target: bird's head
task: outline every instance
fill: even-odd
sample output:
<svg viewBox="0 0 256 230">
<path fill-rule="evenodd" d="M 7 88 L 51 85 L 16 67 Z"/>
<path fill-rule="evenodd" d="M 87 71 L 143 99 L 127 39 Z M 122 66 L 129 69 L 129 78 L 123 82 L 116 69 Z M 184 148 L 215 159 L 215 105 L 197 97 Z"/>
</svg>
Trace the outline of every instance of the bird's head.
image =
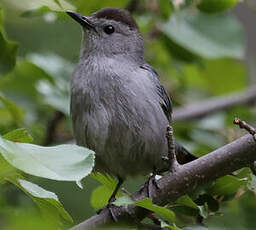
<svg viewBox="0 0 256 230">
<path fill-rule="evenodd" d="M 128 56 L 135 59 L 144 59 L 144 42 L 137 25 L 135 21 L 128 11 L 123 9 L 115 8 L 104 8 L 94 13 L 89 16 L 85 16 L 79 13 L 71 11 L 66 11 L 71 17 L 82 25 L 84 33 L 84 40 L 82 45 L 84 52 L 91 54 L 97 54 L 109 57 L 120 56 Z"/>
</svg>

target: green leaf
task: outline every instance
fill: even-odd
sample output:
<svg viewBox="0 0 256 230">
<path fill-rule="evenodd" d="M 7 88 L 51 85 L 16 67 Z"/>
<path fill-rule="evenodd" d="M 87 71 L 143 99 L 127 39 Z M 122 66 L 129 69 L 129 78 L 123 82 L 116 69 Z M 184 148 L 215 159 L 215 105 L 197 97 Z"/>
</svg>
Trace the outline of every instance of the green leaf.
<svg viewBox="0 0 256 230">
<path fill-rule="evenodd" d="M 91 198 L 91 205 L 96 209 L 98 209 L 102 207 L 107 204 L 109 199 L 113 192 L 118 182 L 118 180 L 117 179 L 112 177 L 107 174 L 95 173 L 91 173 L 90 176 L 95 179 L 102 184 L 102 185 L 96 188 L 93 192 Z M 116 195 L 117 198 L 121 196 L 122 196 L 122 194 L 119 190 L 118 193 Z"/>
<path fill-rule="evenodd" d="M 138 201 L 135 203 L 136 205 L 147 209 L 150 210 L 159 215 L 171 223 L 173 223 L 175 218 L 175 216 L 174 212 L 173 212 L 167 208 L 163 207 L 153 204 L 151 199 L 147 198 L 146 199 L 139 201 Z"/>
<path fill-rule="evenodd" d="M 254 192 L 256 188 L 256 177 L 252 172 L 250 168 L 245 168 L 238 170 L 236 173 L 236 177 L 241 178 L 239 179 L 244 179 L 244 180 L 248 179 L 247 187 L 250 191 Z"/>
<path fill-rule="evenodd" d="M 1 8 L 1 4 L 0 7 L 0 30 L 3 30 L 3 23 L 4 25 L 3 20 L 3 9 Z"/>
<path fill-rule="evenodd" d="M 0 86 L 0 90 L 6 92 L 16 94 L 20 96 L 25 96 L 29 98 L 32 100 L 39 99 L 40 95 L 41 96 L 38 92 L 36 88 L 37 85 L 40 80 L 46 80 L 54 84 L 54 80 L 53 77 L 48 74 L 42 69 L 32 63 L 28 61 L 24 61 L 17 64 L 13 72 L 9 74 L 2 78 L 1 77 Z"/>
<path fill-rule="evenodd" d="M 14 103 L 13 102 L 2 95 L 0 93 L 0 100 L 3 104 L 7 110 L 8 110 L 12 117 L 14 122 L 17 124 L 19 124 L 23 121 L 23 117 L 24 115 L 22 110 Z"/>
<path fill-rule="evenodd" d="M 197 204 L 195 203 L 194 202 L 188 195 L 185 195 L 183 196 L 178 199 L 177 199 L 175 203 L 186 206 L 191 208 L 196 209 L 198 210 L 199 208 Z"/>
<path fill-rule="evenodd" d="M 246 77 L 247 75 L 246 66 L 242 63 L 232 59 L 218 59 L 216 60 L 205 60 L 202 66 L 188 65 L 184 66 L 184 70 L 186 82 L 190 86 L 199 88 L 204 91 L 211 95 L 221 95 L 244 89 L 246 86 Z M 232 76 L 233 81 L 230 81 L 230 78 L 225 76 Z"/>
<path fill-rule="evenodd" d="M 11 71 L 14 67 L 16 63 L 16 54 L 18 46 L 18 43 L 10 41 L 7 40 L 3 33 L 3 32 L 0 31 L 0 51 L 1 49 L 0 56 L 0 75 L 4 75 Z"/>
<path fill-rule="evenodd" d="M 200 225 L 196 225 L 198 226 L 191 226 L 183 228 L 183 230 L 208 230 L 208 228 Z"/>
<path fill-rule="evenodd" d="M 71 10 L 75 10 L 75 7 L 70 3 L 65 0 L 46 0 L 42 1 L 29 1 L 26 7 L 27 9 L 32 10 L 45 6 L 49 8 L 50 10 L 55 11 L 61 11 L 69 9 Z"/>
<path fill-rule="evenodd" d="M 161 222 L 161 228 L 166 229 L 167 228 L 173 230 L 183 230 L 181 229 L 174 225 L 176 224 L 173 224 L 173 226 L 168 224 L 162 220 L 160 220 Z"/>
<path fill-rule="evenodd" d="M 199 212 L 202 217 L 206 219 L 208 216 L 208 206 L 206 202 L 203 206 L 198 206 L 199 208 Z"/>
<path fill-rule="evenodd" d="M 217 195 L 231 195 L 237 192 L 238 189 L 244 186 L 248 183 L 248 179 L 247 178 L 239 179 L 233 176 L 227 175 L 217 180 L 215 185 L 213 187 L 209 188 L 209 192 L 212 194 Z"/>
<path fill-rule="evenodd" d="M 47 81 L 51 84 L 54 84 L 54 78 L 48 74 L 42 69 L 32 63 L 28 61 L 23 61 L 18 63 L 13 71 L 0 79 L 0 90 L 14 98 L 16 103 L 27 111 L 26 116 L 26 121 L 32 117 L 38 109 L 42 109 L 42 104 L 45 104 L 44 98 L 38 89 L 38 85 L 42 80 Z"/>
<path fill-rule="evenodd" d="M 10 180 L 17 180 L 18 178 L 22 178 L 21 174 L 18 173 L 16 169 L 9 164 L 2 156 L 1 154 L 0 157 L 0 184 L 1 184 L 5 183 L 7 178 Z"/>
<path fill-rule="evenodd" d="M 10 164 L 19 169 L 29 174 L 50 179 L 64 181 L 76 181 L 79 186 L 80 181 L 91 172 L 94 165 L 94 152 L 88 149 L 75 145 L 62 145 L 51 147 L 44 147 L 36 145 L 23 143 L 16 143 L 0 138 L 0 151 L 3 156 Z"/>
<path fill-rule="evenodd" d="M 30 18 L 35 17 L 42 16 L 52 11 L 51 10 L 49 7 L 45 6 L 43 6 L 33 9 L 24 11 L 21 15 L 21 17 Z"/>
<path fill-rule="evenodd" d="M 54 84 L 45 79 L 38 82 L 37 87 L 38 91 L 42 94 L 42 97 L 45 103 L 51 106 L 56 109 L 61 111 L 69 116 L 70 94 L 70 76 L 72 76 L 72 72 L 75 67 L 73 64 L 62 58 L 56 55 L 44 55 L 32 54 L 28 57 L 34 64 L 41 68 L 51 76 L 54 76 Z"/>
<path fill-rule="evenodd" d="M 112 177 L 111 176 L 107 174 L 95 173 L 91 173 L 90 176 L 98 181 L 103 185 L 104 185 L 111 190 L 114 190 L 118 182 L 118 180 L 116 178 Z"/>
<path fill-rule="evenodd" d="M 230 9 L 235 6 L 238 2 L 238 0 L 201 0 L 197 6 L 198 9 L 203 12 L 210 13 L 216 13 L 224 11 Z"/>
<path fill-rule="evenodd" d="M 3 11 L 0 7 L 0 51 L 1 49 L 0 56 L 0 76 L 3 75 L 4 75 L 11 71 L 14 67 L 16 63 L 16 54 L 18 46 L 18 43 L 7 40 L 3 26 L 2 27 L 3 21 Z"/>
<path fill-rule="evenodd" d="M 245 45 L 244 32 L 239 22 L 231 15 L 226 14 L 210 15 L 205 14 L 201 13 L 196 13 L 189 11 L 184 10 L 173 14 L 168 22 L 162 27 L 162 32 L 168 36 L 171 41 L 182 47 L 189 52 L 202 57 L 209 58 L 214 58 L 229 57 L 243 59 L 245 50 Z"/>
<path fill-rule="evenodd" d="M 93 190 L 90 202 L 92 206 L 96 211 L 107 204 L 109 199 L 113 192 L 113 189 L 110 189 L 106 186 L 102 185 Z"/>
<path fill-rule="evenodd" d="M 28 132 L 26 129 L 22 128 L 21 128 L 19 129 L 18 129 L 11 131 L 6 134 L 2 136 L 3 138 L 14 142 L 18 142 L 29 143 L 33 142 L 33 138 L 32 137 Z"/>
<path fill-rule="evenodd" d="M 205 194 L 201 194 L 196 200 L 195 202 L 201 207 L 205 206 L 206 203 L 207 205 L 207 211 L 208 209 L 213 212 L 217 212 L 219 209 L 219 201 L 215 199 L 214 198 L 213 196 L 206 193 Z"/>
<path fill-rule="evenodd" d="M 174 203 L 176 203 L 187 207 L 198 210 L 200 214 L 203 218 L 207 218 L 208 213 L 207 212 L 208 210 L 205 205 L 200 206 L 195 203 L 188 195 L 185 195 L 181 197 Z"/>
<path fill-rule="evenodd" d="M 130 197 L 125 196 L 117 199 L 114 203 L 114 204 L 118 206 L 134 204 L 135 205 L 152 211 L 157 214 L 171 223 L 173 223 L 175 218 L 175 216 L 174 212 L 173 212 L 167 208 L 163 207 L 153 204 L 151 199 L 150 198 L 146 198 L 142 200 L 138 201 L 132 201 Z"/>
<path fill-rule="evenodd" d="M 171 225 L 167 224 L 165 221 L 161 220 L 161 228 L 164 228 L 171 229 Z"/>
<path fill-rule="evenodd" d="M 248 189 L 254 192 L 256 188 L 256 176 L 255 175 L 251 173 L 249 177 L 249 181 L 247 185 Z"/>
<path fill-rule="evenodd" d="M 90 1 L 78 0 L 77 3 L 77 7 L 78 11 L 86 15 L 88 15 L 100 9 L 101 8 L 109 7 L 109 6 L 113 7 L 124 8 L 129 2 L 129 0 L 124 0 L 120 1 L 112 0 L 105 1 L 99 0 Z"/>
<path fill-rule="evenodd" d="M 62 8 L 62 6 L 60 2 L 60 0 L 54 0 L 55 3 L 61 8 Z"/>
<path fill-rule="evenodd" d="M 121 197 L 120 197 L 113 202 L 113 204 L 117 205 L 115 206 L 119 206 L 128 205 L 135 204 L 136 202 L 131 199 L 131 198 L 127 196 L 123 196 Z"/>
<path fill-rule="evenodd" d="M 24 191 L 26 194 L 30 196 L 39 207 L 41 209 L 42 213 L 47 215 L 47 216 L 51 217 L 51 215 L 56 216 L 56 213 L 60 214 L 64 219 L 70 222 L 73 222 L 72 218 L 64 208 L 58 199 L 57 195 L 55 193 L 48 191 L 37 185 L 28 181 L 20 179 L 18 179 L 16 183 L 16 181 L 10 181 Z"/>
</svg>

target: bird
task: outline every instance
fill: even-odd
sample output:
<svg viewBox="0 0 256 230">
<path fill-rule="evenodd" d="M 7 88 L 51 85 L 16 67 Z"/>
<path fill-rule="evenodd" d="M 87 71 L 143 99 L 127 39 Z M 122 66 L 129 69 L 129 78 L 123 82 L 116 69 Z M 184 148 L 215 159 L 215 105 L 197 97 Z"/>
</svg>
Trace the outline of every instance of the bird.
<svg viewBox="0 0 256 230">
<path fill-rule="evenodd" d="M 168 163 L 162 159 L 168 154 L 167 140 L 165 136 L 166 128 L 172 121 L 172 104 L 167 92 L 161 83 L 158 75 L 154 68 L 145 61 L 144 52 L 144 40 L 134 19 L 127 10 L 119 8 L 103 8 L 87 16 L 68 10 L 67 14 L 82 26 L 83 36 L 79 60 L 72 77 L 71 88 L 71 104 L 70 108 L 75 139 L 77 144 L 94 150 L 96 154 L 94 170 L 118 178 L 118 183 L 109 200 L 110 205 L 115 199 L 116 193 L 126 178 L 141 175 L 146 175 L 152 172 L 159 173 L 168 170 Z M 197 158 L 190 153 L 175 140 L 175 149 L 178 161 L 185 163 Z"/>
</svg>

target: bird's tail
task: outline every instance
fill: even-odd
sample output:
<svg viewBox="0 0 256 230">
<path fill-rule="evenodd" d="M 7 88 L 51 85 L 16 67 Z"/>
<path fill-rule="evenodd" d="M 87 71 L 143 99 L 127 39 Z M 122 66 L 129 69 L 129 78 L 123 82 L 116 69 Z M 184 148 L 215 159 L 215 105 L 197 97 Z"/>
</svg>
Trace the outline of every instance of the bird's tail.
<svg viewBox="0 0 256 230">
<path fill-rule="evenodd" d="M 189 152 L 188 150 L 183 147 L 180 143 L 175 140 L 175 149 L 177 160 L 180 164 L 185 164 L 192 161 L 197 159 L 199 157 L 197 157 Z"/>
</svg>

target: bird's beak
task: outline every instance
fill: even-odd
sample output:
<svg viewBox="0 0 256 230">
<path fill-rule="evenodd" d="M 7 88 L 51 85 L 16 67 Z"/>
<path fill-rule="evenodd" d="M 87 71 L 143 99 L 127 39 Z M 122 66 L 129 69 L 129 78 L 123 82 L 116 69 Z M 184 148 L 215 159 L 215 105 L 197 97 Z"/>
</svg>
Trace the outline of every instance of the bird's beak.
<svg viewBox="0 0 256 230">
<path fill-rule="evenodd" d="M 67 10 L 66 13 L 75 20 L 83 26 L 88 29 L 92 29 L 95 30 L 95 27 L 94 26 L 88 18 L 88 17 L 85 16 L 79 13 L 69 10 Z"/>
</svg>

